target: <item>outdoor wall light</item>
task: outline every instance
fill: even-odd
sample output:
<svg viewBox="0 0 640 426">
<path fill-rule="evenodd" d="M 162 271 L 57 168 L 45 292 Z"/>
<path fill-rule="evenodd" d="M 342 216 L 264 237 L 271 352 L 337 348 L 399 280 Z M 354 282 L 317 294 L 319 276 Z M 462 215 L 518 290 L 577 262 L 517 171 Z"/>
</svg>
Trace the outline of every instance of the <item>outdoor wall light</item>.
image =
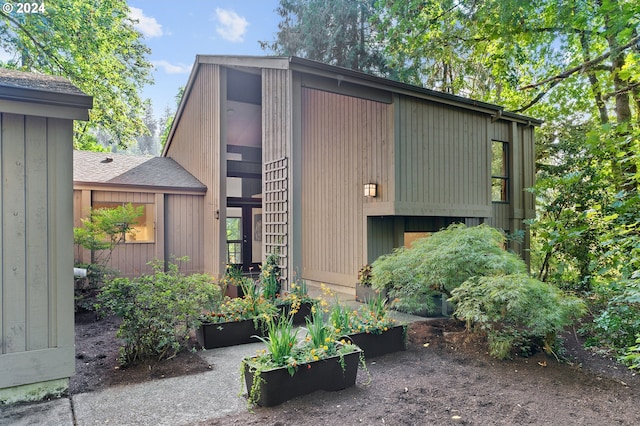
<svg viewBox="0 0 640 426">
<path fill-rule="evenodd" d="M 375 183 L 365 183 L 364 186 L 364 196 L 367 197 L 376 197 L 377 195 L 377 184 Z"/>
</svg>

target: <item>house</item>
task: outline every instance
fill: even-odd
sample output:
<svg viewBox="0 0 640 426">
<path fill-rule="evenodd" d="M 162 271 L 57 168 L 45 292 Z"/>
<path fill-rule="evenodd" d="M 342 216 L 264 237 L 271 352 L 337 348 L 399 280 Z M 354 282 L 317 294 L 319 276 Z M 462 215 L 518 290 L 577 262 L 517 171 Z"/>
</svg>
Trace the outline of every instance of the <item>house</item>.
<svg viewBox="0 0 640 426">
<path fill-rule="evenodd" d="M 124 236 L 124 242 L 115 247 L 108 265 L 120 272 L 120 276 L 133 277 L 154 272 L 148 262 L 156 259 L 169 261 L 173 258 L 188 256 L 190 261 L 180 265 L 183 273 L 202 272 L 204 258 L 202 249 L 204 200 L 206 187 L 171 158 L 82 151 L 73 151 L 73 158 L 73 213 L 74 227 L 82 226 L 81 220 L 89 216 L 90 209 L 107 208 L 130 203 L 136 208 L 141 207 L 143 213 L 134 227 L 135 231 Z M 91 252 L 76 245 L 74 255 L 77 263 L 92 263 Z"/>
<path fill-rule="evenodd" d="M 393 249 L 457 221 L 472 225 L 486 223 L 510 233 L 521 231 L 525 243 L 511 247 L 528 260 L 529 235 L 524 220 L 534 216 L 534 196 L 523 190 L 534 183 L 534 129 L 541 121 L 504 111 L 501 107 L 295 57 L 197 56 L 162 155 L 173 159 L 207 187 L 203 205 L 203 243 L 204 271 L 219 276 L 228 262 L 241 264 L 245 270 L 255 269 L 268 252 L 279 254 L 285 282 L 296 276 L 313 283 L 326 283 L 341 291 L 353 293 L 359 268 Z"/>
<path fill-rule="evenodd" d="M 92 106 L 92 99 L 62 78 L 0 69 L 0 228 L 0 340 L 0 405 L 65 392 L 75 367 L 73 296 L 72 175 L 73 120 L 88 120 L 88 111 Z"/>
</svg>

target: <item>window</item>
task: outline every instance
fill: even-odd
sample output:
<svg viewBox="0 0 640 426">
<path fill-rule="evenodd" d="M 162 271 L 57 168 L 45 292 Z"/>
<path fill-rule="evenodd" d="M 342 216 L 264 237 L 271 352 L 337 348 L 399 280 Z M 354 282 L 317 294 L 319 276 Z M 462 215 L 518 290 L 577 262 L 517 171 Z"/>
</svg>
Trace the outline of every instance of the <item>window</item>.
<svg viewBox="0 0 640 426">
<path fill-rule="evenodd" d="M 507 162 L 508 154 L 508 144 L 504 142 L 492 141 L 492 162 L 491 166 L 492 182 L 492 201 L 497 202 L 508 202 L 508 166 Z"/>
<path fill-rule="evenodd" d="M 242 212 L 241 208 L 228 208 L 227 211 L 226 225 L 227 247 L 227 264 L 240 265 L 243 263 L 242 252 L 243 234 L 242 227 Z"/>
<path fill-rule="evenodd" d="M 134 208 L 143 207 L 143 213 L 132 227 L 132 231 L 128 232 L 125 236 L 125 243 L 147 243 L 155 241 L 155 225 L 154 204 L 130 203 Z M 94 202 L 92 206 L 93 209 L 110 208 L 114 208 L 122 205 L 124 203 L 102 202 Z"/>
</svg>

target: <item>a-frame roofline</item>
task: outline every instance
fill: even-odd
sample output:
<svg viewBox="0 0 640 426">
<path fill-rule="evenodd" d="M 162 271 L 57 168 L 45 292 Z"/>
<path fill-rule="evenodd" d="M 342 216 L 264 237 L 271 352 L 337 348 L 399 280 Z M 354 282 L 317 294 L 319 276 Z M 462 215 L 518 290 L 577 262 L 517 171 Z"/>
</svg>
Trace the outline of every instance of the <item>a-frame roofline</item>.
<svg viewBox="0 0 640 426">
<path fill-rule="evenodd" d="M 461 108 L 482 112 L 490 115 L 495 119 L 503 119 L 530 125 L 541 125 L 542 121 L 526 116 L 506 111 L 500 106 L 404 83 L 340 67 L 298 57 L 205 55 L 197 55 L 195 62 L 168 136 L 168 142 L 163 149 L 163 156 L 167 152 L 187 100 L 198 73 L 201 64 L 215 64 L 240 69 L 246 72 L 254 72 L 259 73 L 261 69 L 288 69 L 315 76 L 335 79 L 339 82 L 347 82 L 359 85 L 424 99 Z"/>
</svg>

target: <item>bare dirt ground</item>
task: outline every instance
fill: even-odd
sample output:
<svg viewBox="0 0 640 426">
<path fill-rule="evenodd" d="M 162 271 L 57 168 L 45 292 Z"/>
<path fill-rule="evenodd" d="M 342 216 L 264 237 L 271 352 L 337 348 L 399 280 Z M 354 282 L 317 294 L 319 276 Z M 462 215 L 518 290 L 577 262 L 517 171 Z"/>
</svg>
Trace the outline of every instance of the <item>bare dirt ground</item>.
<svg viewBox="0 0 640 426">
<path fill-rule="evenodd" d="M 230 416 L 203 423 L 209 425 L 314 425 L 332 422 L 342 425 L 441 425 L 452 424 L 485 425 L 640 425 L 640 377 L 609 358 L 583 349 L 580 340 L 571 332 L 565 336 L 565 360 L 561 362 L 542 353 L 526 358 L 501 361 L 490 358 L 482 340 L 466 333 L 459 323 L 449 320 L 430 320 L 413 324 L 409 328 L 408 351 L 387 355 L 368 361 L 368 374 L 360 370 L 355 387 L 339 392 L 320 392 L 289 401 L 277 407 L 265 408 L 255 407 L 254 412 Z M 111 386 L 201 372 L 211 368 L 197 353 L 186 352 L 171 360 L 145 363 L 126 369 L 117 367 L 118 343 L 115 334 L 119 320 L 112 318 L 97 320 L 93 314 L 84 314 L 76 317 L 76 374 L 71 381 L 71 393 L 89 392 Z"/>
</svg>

